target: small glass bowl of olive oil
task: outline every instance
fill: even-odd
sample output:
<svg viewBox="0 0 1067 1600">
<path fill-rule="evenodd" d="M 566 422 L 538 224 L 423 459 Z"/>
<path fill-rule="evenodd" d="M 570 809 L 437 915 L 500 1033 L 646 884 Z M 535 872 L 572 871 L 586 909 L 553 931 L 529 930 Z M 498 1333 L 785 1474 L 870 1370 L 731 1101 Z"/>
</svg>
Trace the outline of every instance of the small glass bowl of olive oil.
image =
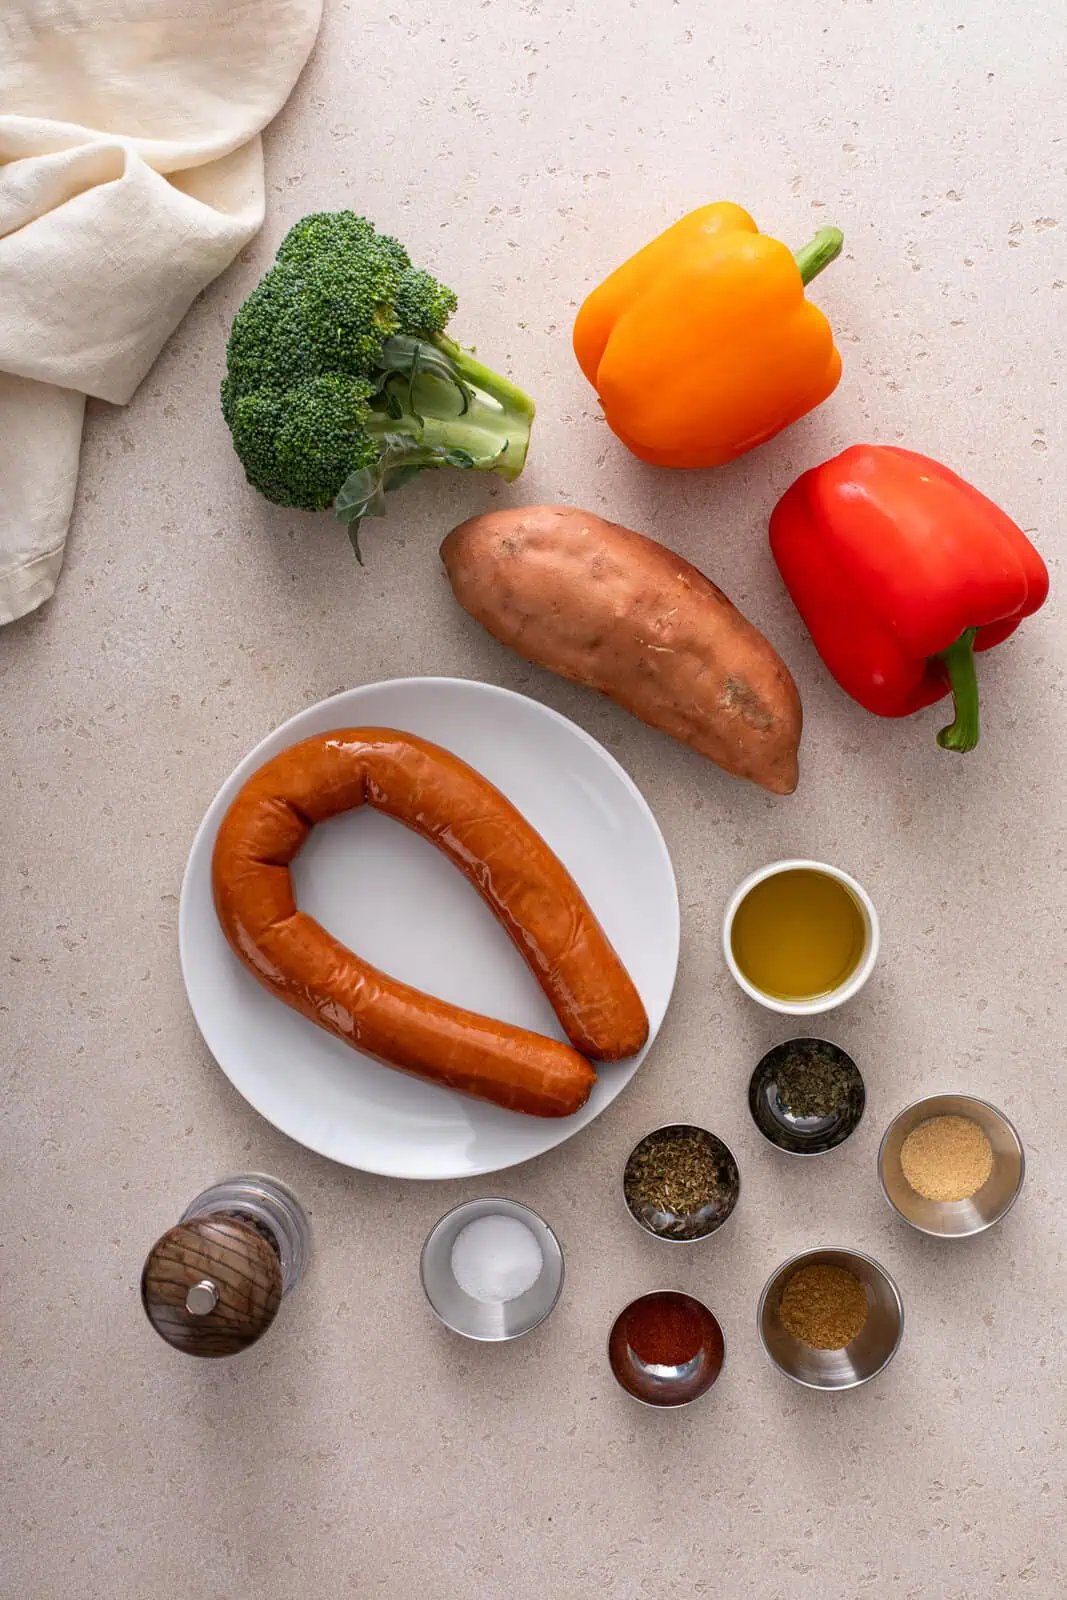
<svg viewBox="0 0 1067 1600">
<path fill-rule="evenodd" d="M 724 955 L 733 977 L 749 996 L 772 1011 L 790 1015 L 811 1015 L 828 1011 L 852 998 L 864 986 L 876 963 L 880 939 L 878 915 L 868 894 L 857 881 L 836 867 L 810 860 L 792 859 L 771 863 L 748 876 L 735 891 L 726 909 L 723 931 Z"/>
</svg>

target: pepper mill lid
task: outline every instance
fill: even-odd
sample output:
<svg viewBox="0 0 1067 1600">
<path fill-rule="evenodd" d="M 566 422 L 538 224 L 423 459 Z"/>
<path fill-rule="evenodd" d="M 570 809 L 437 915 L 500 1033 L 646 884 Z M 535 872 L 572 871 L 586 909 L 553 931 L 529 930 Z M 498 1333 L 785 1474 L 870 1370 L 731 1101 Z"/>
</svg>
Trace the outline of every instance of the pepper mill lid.
<svg viewBox="0 0 1067 1600">
<path fill-rule="evenodd" d="M 283 1295 L 282 1267 L 276 1248 L 252 1220 L 236 1215 L 217 1214 L 190 1218 L 167 1231 L 152 1248 L 144 1265 L 141 1282 L 142 1301 L 151 1325 L 174 1348 L 187 1354 L 205 1357 L 231 1356 L 255 1343 L 272 1324 Z"/>
</svg>

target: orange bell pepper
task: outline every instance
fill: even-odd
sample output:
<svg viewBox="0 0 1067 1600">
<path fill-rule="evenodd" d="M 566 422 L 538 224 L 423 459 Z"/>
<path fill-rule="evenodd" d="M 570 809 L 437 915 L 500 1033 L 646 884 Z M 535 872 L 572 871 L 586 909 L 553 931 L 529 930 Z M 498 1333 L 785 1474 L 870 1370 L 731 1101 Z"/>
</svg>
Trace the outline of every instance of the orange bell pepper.
<svg viewBox="0 0 1067 1600">
<path fill-rule="evenodd" d="M 840 253 L 843 235 L 835 228 L 824 228 L 794 257 L 785 245 L 759 232 L 751 216 L 739 206 L 725 202 L 705 206 L 684 217 L 619 267 L 583 302 L 574 327 L 573 344 L 581 368 L 598 393 L 608 425 L 636 456 L 654 464 L 696 469 L 724 463 L 761 444 L 825 400 L 840 381 L 841 363 L 826 316 L 805 299 L 804 286 Z"/>
</svg>

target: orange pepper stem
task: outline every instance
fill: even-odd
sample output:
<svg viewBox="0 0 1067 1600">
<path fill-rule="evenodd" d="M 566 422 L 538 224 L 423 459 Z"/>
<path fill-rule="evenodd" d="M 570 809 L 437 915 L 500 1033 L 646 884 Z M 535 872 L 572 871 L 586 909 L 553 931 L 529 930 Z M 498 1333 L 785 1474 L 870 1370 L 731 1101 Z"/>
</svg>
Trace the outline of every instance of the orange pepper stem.
<svg viewBox="0 0 1067 1600">
<path fill-rule="evenodd" d="M 826 227 L 819 230 L 812 240 L 794 254 L 803 282 L 806 286 L 821 272 L 839 256 L 843 246 L 843 233 L 837 227 Z"/>
<path fill-rule="evenodd" d="M 954 644 L 939 654 L 951 686 L 954 700 L 955 717 L 953 723 L 939 732 L 937 740 L 940 747 L 963 753 L 972 750 L 979 741 L 979 698 L 973 646 L 977 628 L 966 629 Z"/>
</svg>

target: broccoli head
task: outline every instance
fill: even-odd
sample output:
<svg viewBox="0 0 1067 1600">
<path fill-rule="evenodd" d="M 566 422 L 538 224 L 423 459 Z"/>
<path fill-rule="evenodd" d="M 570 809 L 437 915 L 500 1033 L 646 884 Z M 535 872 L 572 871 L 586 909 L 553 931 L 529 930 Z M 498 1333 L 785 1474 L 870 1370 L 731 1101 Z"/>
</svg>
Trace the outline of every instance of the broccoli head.
<svg viewBox="0 0 1067 1600">
<path fill-rule="evenodd" d="M 519 476 L 525 461 L 534 406 L 524 393 L 451 341 L 443 332 L 457 304 L 455 293 L 413 265 L 403 246 L 354 213 L 344 211 L 306 216 L 285 237 L 270 270 L 240 308 L 232 325 L 221 392 L 222 411 L 249 482 L 274 503 L 318 512 L 331 506 L 349 527 L 357 557 L 359 521 L 384 509 L 384 494 L 424 469 L 445 466 L 496 471 L 509 480 Z"/>
</svg>

